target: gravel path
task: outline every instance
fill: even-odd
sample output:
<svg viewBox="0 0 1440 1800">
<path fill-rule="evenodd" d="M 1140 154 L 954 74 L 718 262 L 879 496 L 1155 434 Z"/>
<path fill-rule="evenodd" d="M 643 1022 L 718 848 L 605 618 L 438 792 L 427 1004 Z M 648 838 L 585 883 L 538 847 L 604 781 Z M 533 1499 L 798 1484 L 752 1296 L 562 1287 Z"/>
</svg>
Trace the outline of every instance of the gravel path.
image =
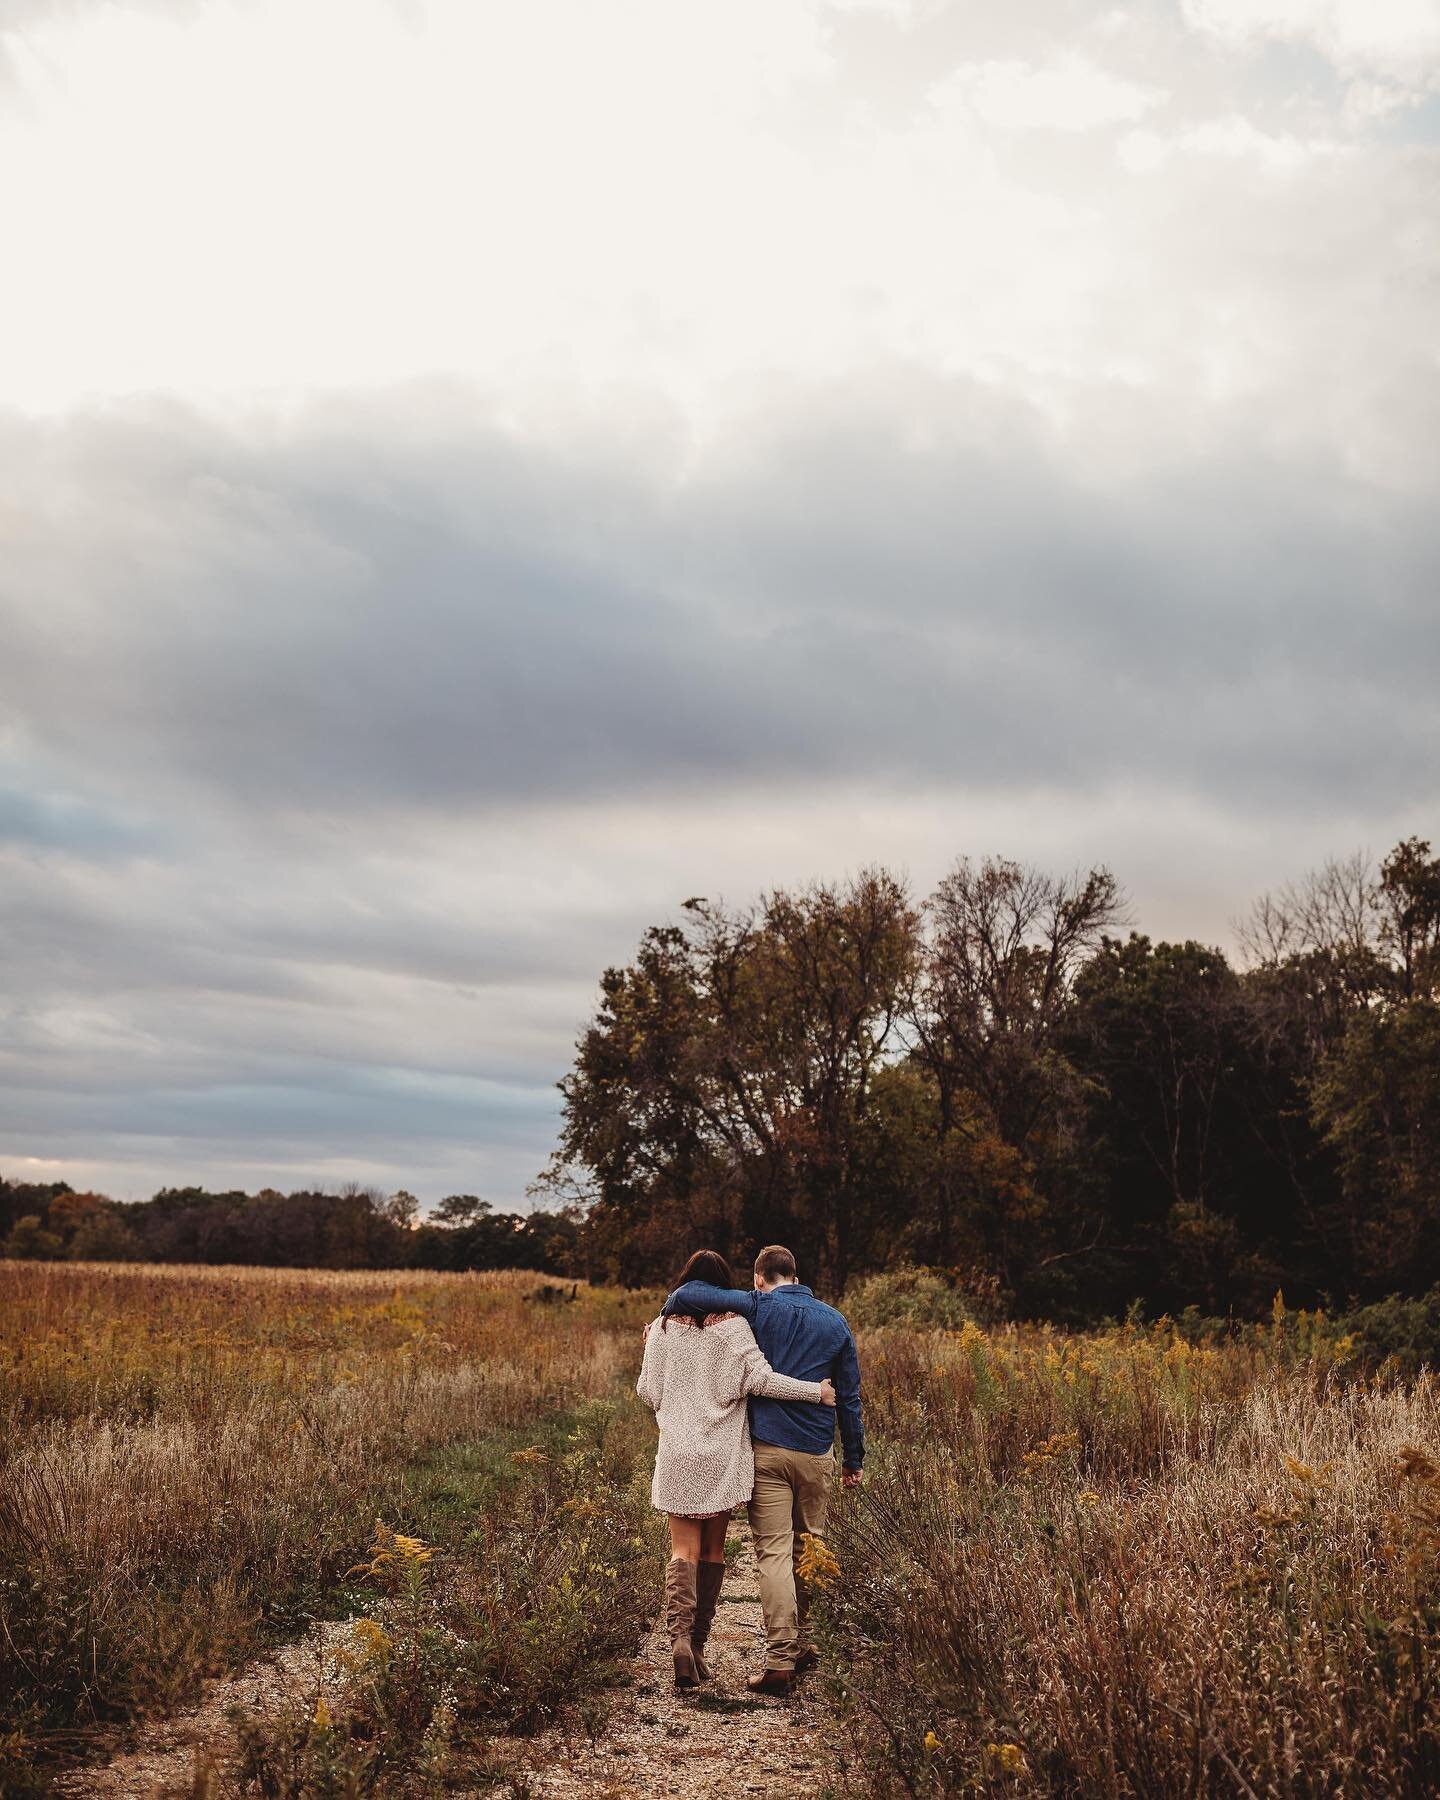
<svg viewBox="0 0 1440 1800">
<path fill-rule="evenodd" d="M 746 1794 L 813 1800 L 835 1792 L 838 1773 L 812 1677 L 801 1682 L 787 1701 L 751 1696 L 745 1678 L 764 1667 L 764 1633 L 749 1531 L 737 1523 L 731 1531 L 740 1538 L 740 1555 L 731 1564 L 706 1653 L 716 1677 L 693 1694 L 675 1691 L 669 1642 L 661 1615 L 637 1658 L 634 1683 L 612 1698 L 608 1715 L 592 1743 L 574 1723 L 527 1741 L 509 1739 L 505 1745 L 521 1778 L 510 1788 L 542 1800 L 625 1800 L 638 1795 L 679 1796 L 684 1800 L 730 1800 Z"/>
</svg>

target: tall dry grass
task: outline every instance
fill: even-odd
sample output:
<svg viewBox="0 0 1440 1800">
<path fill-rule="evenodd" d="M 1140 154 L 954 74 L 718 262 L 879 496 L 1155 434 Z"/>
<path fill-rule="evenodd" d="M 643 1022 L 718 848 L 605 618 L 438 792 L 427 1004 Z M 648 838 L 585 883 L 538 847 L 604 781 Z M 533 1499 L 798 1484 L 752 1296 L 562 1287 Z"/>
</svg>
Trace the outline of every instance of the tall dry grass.
<svg viewBox="0 0 1440 1800">
<path fill-rule="evenodd" d="M 1069 1339 L 1038 1332 L 873 1333 L 865 1347 L 875 1445 L 869 1487 L 837 1508 L 832 1540 L 842 1573 L 824 1592 L 821 1611 L 860 1781 L 877 1795 L 1021 1794 L 1099 1797 L 1429 1795 L 1440 1790 L 1440 1388 L 1430 1375 L 1408 1383 L 1350 1380 L 1345 1372 L 1349 1345 L 1313 1316 L 1289 1317 L 1280 1310 L 1271 1326 L 1233 1341 L 1194 1345 L 1166 1326 Z"/>
<path fill-rule="evenodd" d="M 640 1326 L 655 1298 L 559 1286 L 540 1277 L 304 1273 L 293 1271 L 0 1263 L 0 1724 L 46 1753 L 79 1741 L 96 1725 L 179 1704 L 207 1674 L 232 1664 L 328 1604 L 379 1514 L 396 1522 L 413 1510 L 416 1476 L 447 1447 L 517 1431 L 629 1386 Z"/>
</svg>

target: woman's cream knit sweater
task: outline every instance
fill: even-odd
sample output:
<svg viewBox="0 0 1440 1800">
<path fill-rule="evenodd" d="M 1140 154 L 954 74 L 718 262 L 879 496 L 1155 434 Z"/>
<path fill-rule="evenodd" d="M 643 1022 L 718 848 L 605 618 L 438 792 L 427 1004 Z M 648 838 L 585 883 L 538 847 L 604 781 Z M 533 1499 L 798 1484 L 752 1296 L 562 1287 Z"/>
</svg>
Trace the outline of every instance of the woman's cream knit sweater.
<svg viewBox="0 0 1440 1800">
<path fill-rule="evenodd" d="M 699 1517 L 726 1511 L 751 1497 L 755 1477 L 745 1400 L 751 1392 L 778 1399 L 820 1402 L 820 1383 L 778 1375 L 764 1357 L 746 1320 L 736 1317 L 703 1327 L 675 1316 L 663 1330 L 658 1319 L 648 1329 L 637 1393 L 657 1412 L 660 1438 L 652 1486 L 652 1503 L 659 1511 Z"/>
</svg>

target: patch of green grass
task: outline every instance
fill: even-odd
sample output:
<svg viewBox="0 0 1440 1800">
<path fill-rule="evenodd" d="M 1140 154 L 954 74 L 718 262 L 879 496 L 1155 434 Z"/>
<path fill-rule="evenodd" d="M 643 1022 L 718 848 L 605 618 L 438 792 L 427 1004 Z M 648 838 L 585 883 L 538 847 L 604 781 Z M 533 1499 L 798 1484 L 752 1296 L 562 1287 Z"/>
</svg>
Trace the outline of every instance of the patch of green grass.
<svg viewBox="0 0 1440 1800">
<path fill-rule="evenodd" d="M 729 1714 L 750 1713 L 769 1710 L 767 1703 L 761 1700 L 740 1698 L 725 1695 L 701 1693 L 695 1697 L 692 1704 L 698 1710 L 714 1713 Z"/>
<path fill-rule="evenodd" d="M 526 1425 L 493 1431 L 481 1437 L 454 1442 L 430 1452 L 406 1473 L 407 1494 L 402 1513 L 402 1527 L 438 1545 L 457 1546 L 496 1508 L 528 1483 L 537 1464 L 527 1459 L 527 1452 L 537 1452 L 552 1464 L 573 1449 L 580 1413 L 572 1408 L 546 1415 Z"/>
</svg>

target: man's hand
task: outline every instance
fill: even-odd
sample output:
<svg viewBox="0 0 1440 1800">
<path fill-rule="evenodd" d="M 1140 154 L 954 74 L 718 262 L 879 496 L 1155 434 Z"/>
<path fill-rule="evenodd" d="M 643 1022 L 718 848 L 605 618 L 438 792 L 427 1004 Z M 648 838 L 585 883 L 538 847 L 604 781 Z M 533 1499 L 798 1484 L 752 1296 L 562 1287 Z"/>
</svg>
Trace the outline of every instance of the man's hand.
<svg viewBox="0 0 1440 1800">
<path fill-rule="evenodd" d="M 858 1488 L 862 1486 L 864 1478 L 862 1469 L 847 1469 L 842 1470 L 842 1485 L 847 1488 Z"/>
<path fill-rule="evenodd" d="M 836 1406 L 836 1392 L 830 1380 L 827 1376 L 820 1382 L 820 1403 L 832 1408 Z"/>
</svg>

